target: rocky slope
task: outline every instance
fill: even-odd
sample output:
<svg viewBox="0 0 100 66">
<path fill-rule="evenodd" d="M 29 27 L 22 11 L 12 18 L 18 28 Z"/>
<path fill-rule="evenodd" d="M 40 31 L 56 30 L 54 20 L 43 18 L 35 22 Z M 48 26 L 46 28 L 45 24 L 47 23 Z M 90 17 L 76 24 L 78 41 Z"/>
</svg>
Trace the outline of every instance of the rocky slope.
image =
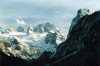
<svg viewBox="0 0 100 66">
<path fill-rule="evenodd" d="M 25 60 L 22 59 L 17 57 L 13 57 L 9 56 L 2 52 L 2 50 L 0 50 L 0 66 L 31 66 L 31 64 Z"/>
<path fill-rule="evenodd" d="M 27 61 L 34 58 L 35 59 L 39 57 L 42 53 L 42 51 L 39 51 L 43 49 L 37 46 L 34 46 L 29 44 L 28 46 L 26 42 L 25 44 L 25 42 L 20 40 L 16 37 L 11 37 L 7 36 L 9 37 L 5 36 L 1 36 L 0 34 L 0 50 L 1 50 L 6 54 L 9 56 L 22 58 L 23 59 L 27 60 Z"/>
</svg>

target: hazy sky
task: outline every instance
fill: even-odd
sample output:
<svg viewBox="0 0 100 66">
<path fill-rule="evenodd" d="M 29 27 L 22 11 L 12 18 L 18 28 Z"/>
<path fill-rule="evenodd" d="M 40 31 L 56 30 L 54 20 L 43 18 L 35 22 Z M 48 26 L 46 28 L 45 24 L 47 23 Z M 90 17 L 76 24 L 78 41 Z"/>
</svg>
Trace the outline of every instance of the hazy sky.
<svg viewBox="0 0 100 66">
<path fill-rule="evenodd" d="M 23 19 L 24 20 L 26 25 L 30 24 L 34 24 L 34 25 L 46 22 L 48 22 L 52 23 L 59 28 L 63 30 L 64 29 L 66 29 L 67 32 L 70 25 L 72 19 L 76 14 L 78 9 L 83 8 L 89 8 L 91 12 L 93 12 L 100 9 L 100 0 L 0 0 L 0 26 L 11 26 L 18 25 L 16 21 L 13 19 L 19 18 L 19 17 Z"/>
</svg>

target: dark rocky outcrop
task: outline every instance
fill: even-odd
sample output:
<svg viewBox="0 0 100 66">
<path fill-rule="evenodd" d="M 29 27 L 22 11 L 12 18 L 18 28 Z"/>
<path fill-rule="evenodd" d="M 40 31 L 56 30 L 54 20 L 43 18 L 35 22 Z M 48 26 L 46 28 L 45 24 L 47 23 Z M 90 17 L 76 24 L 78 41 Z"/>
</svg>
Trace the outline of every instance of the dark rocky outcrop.
<svg viewBox="0 0 100 66">
<path fill-rule="evenodd" d="M 36 61 L 33 65 L 34 66 L 35 63 L 36 65 L 37 66 L 44 66 L 44 64 L 48 64 L 49 60 L 49 58 L 54 54 L 52 52 L 46 51 L 44 52 L 43 53 Z"/>
<path fill-rule="evenodd" d="M 52 59 L 51 57 L 50 64 L 52 66 L 99 66 L 100 62 L 100 43 L 99 45 L 100 41 L 99 43 L 100 39 L 100 29 L 99 31 L 100 27 L 100 11 L 98 11 L 90 15 L 87 15 L 81 18 L 78 22 L 73 28 L 72 31 L 69 32 L 69 35 L 66 41 L 58 46 L 57 51 L 54 57 Z"/>
</svg>

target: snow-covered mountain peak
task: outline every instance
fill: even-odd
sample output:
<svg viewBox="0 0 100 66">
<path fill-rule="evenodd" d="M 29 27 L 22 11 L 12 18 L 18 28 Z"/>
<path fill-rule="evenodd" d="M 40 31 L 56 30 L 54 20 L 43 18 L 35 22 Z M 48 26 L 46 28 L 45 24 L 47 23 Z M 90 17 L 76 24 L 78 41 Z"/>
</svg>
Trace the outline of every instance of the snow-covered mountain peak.
<svg viewBox="0 0 100 66">
<path fill-rule="evenodd" d="M 45 24 L 40 24 L 34 27 L 34 32 L 42 33 L 47 32 L 49 32 L 51 30 L 57 29 L 56 28 L 53 24 L 47 23 L 43 23 Z"/>
</svg>

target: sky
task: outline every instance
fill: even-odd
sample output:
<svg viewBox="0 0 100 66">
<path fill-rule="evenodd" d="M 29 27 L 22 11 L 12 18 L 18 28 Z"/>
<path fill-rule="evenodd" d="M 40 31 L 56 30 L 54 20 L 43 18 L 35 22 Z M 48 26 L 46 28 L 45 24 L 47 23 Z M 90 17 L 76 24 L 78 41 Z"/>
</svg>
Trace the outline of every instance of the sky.
<svg viewBox="0 0 100 66">
<path fill-rule="evenodd" d="M 21 25 L 27 26 L 31 24 L 36 25 L 43 23 L 48 22 L 55 25 L 55 26 L 63 31 L 68 32 L 68 30 L 70 26 L 72 19 L 76 16 L 77 12 L 80 8 L 86 8 L 90 9 L 90 11 L 91 13 L 100 9 L 100 4 L 99 6 L 100 0 L 0 0 L 0 27 L 15 26 L 20 24 Z M 18 21 L 18 18 L 23 19 L 22 22 Z"/>
</svg>

